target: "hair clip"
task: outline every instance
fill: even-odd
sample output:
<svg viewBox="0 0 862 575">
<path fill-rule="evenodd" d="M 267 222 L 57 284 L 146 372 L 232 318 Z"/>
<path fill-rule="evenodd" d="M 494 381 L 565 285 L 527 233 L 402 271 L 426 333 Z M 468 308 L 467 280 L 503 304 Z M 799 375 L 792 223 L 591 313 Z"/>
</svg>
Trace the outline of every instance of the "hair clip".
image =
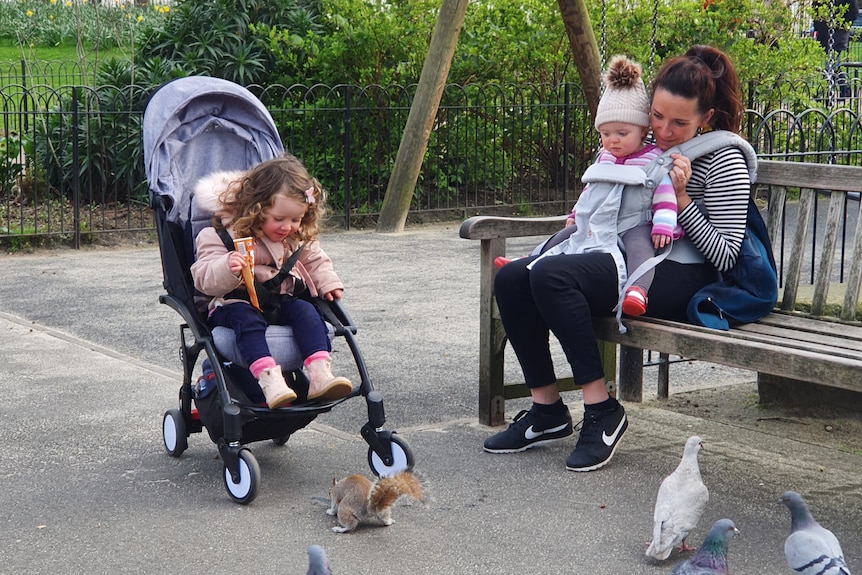
<svg viewBox="0 0 862 575">
<path fill-rule="evenodd" d="M 316 200 L 314 194 L 314 186 L 311 186 L 304 192 L 306 201 L 309 204 L 314 204 Z"/>
</svg>

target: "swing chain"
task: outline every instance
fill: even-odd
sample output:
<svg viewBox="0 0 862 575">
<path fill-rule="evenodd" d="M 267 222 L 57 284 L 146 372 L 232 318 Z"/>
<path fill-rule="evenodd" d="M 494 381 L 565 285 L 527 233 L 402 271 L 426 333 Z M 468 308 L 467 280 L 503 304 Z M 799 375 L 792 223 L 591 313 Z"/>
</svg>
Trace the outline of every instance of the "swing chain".
<svg viewBox="0 0 862 575">
<path fill-rule="evenodd" d="M 656 43 L 657 41 L 656 36 L 658 13 L 659 0 L 654 0 L 652 14 L 652 22 L 650 44 L 650 51 L 648 63 L 648 76 L 651 80 L 653 74 L 654 62 L 656 54 Z"/>
<path fill-rule="evenodd" d="M 606 30 L 607 8 L 607 0 L 602 0 L 601 5 L 601 19 L 600 52 L 600 62 L 604 63 L 606 60 Z"/>
<path fill-rule="evenodd" d="M 833 2 L 830 3 L 828 26 L 827 55 L 827 97 L 830 102 L 834 102 L 836 99 L 835 88 L 836 90 L 836 73 L 837 59 L 834 46 L 835 46 L 835 7 Z"/>
</svg>

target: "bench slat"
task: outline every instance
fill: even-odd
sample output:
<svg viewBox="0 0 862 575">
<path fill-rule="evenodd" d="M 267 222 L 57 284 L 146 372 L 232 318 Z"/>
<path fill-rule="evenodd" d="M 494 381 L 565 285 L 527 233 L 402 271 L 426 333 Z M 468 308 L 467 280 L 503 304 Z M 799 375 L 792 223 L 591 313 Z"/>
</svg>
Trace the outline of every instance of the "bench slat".
<svg viewBox="0 0 862 575">
<path fill-rule="evenodd" d="M 824 314 L 829 286 L 832 274 L 833 263 L 835 259 L 835 249 L 838 239 L 838 233 L 841 228 L 842 218 L 846 196 L 846 192 L 840 191 L 833 191 L 830 198 L 825 229 L 826 231 L 820 253 L 821 257 L 815 278 L 815 284 L 811 310 L 812 315 L 819 316 Z M 794 253 L 803 253 L 801 250 Z"/>
<path fill-rule="evenodd" d="M 827 382 L 834 386 L 862 392 L 862 359 L 853 359 L 836 355 L 825 355 L 815 351 L 742 338 L 740 330 L 720 331 L 663 320 L 645 319 L 627 322 L 628 333 L 620 335 L 612 318 L 607 321 L 594 321 L 597 338 L 626 345 L 636 342 L 637 347 L 770 374 L 804 381 Z M 621 390 L 630 383 L 621 379 L 619 383 Z"/>
<path fill-rule="evenodd" d="M 851 324 L 841 323 L 836 320 L 829 318 L 812 318 L 781 312 L 774 312 L 759 320 L 758 324 L 765 324 L 783 326 L 807 331 L 811 333 L 821 334 L 829 336 L 833 335 L 844 337 L 858 337 L 858 329 L 853 329 L 848 330 L 848 326 L 862 327 L 862 324 Z"/>
<path fill-rule="evenodd" d="M 790 330 L 797 330 L 811 337 L 836 338 L 842 340 L 841 345 L 854 349 L 862 349 L 862 324 L 841 323 L 834 319 L 800 316 L 783 312 L 774 312 L 755 323 L 738 326 L 734 329 L 738 330 L 761 329 L 757 326 L 773 326 Z"/>
<path fill-rule="evenodd" d="M 739 327 L 731 331 L 745 334 L 740 339 L 747 341 L 763 341 L 772 342 L 785 347 L 803 349 L 838 355 L 862 361 L 862 344 L 857 340 L 826 336 L 784 327 L 757 323 Z"/>
<path fill-rule="evenodd" d="M 809 223 L 812 217 L 816 196 L 813 190 L 808 189 L 800 191 L 796 227 L 791 243 L 790 254 L 804 254 L 805 246 L 808 235 Z M 781 309 L 787 311 L 793 310 L 796 303 L 798 288 L 800 282 L 803 264 L 802 257 L 792 257 L 788 263 L 785 278 L 785 286 L 781 303 Z"/>
<path fill-rule="evenodd" d="M 854 192 L 862 192 L 862 169 L 858 166 L 850 166 L 830 164 L 819 164 L 770 160 L 759 160 L 758 165 L 757 184 L 827 190 L 838 190 Z"/>
<path fill-rule="evenodd" d="M 851 257 L 851 265 L 846 280 L 845 296 L 840 317 L 842 320 L 849 321 L 856 319 L 860 289 L 860 284 L 862 284 L 862 201 L 860 201 L 857 216 L 857 224 L 854 235 L 853 250 Z"/>
</svg>

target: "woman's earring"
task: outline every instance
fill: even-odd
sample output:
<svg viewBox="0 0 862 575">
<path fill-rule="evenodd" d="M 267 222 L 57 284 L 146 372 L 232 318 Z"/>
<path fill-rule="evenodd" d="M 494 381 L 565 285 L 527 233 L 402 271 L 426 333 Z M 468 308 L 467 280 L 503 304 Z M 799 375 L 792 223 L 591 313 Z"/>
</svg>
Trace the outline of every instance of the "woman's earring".
<svg viewBox="0 0 862 575">
<path fill-rule="evenodd" d="M 702 132 L 702 128 L 703 127 L 699 126 L 696 131 L 696 136 L 701 134 Z"/>
</svg>

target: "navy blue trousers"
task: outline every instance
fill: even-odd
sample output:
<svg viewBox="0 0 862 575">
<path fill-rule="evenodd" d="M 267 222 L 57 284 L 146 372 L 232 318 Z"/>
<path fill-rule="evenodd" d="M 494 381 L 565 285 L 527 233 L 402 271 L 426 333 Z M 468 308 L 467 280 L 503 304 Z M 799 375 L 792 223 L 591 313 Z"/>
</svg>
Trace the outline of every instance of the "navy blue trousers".
<svg viewBox="0 0 862 575">
<path fill-rule="evenodd" d="M 246 364 L 250 365 L 259 359 L 271 355 L 265 336 L 267 325 L 262 313 L 246 302 L 235 302 L 215 308 L 209 318 L 210 327 L 222 326 L 234 330 L 238 348 Z M 314 304 L 306 300 L 284 297 L 281 303 L 276 325 L 292 326 L 295 340 L 304 359 L 319 351 L 331 351 L 331 344 L 328 334 L 328 330 L 320 313 Z"/>
<path fill-rule="evenodd" d="M 582 385 L 603 377 L 603 368 L 592 324 L 592 317 L 612 316 L 618 299 L 618 280 L 612 255 L 604 253 L 573 254 L 545 257 L 530 270 L 525 267 L 536 257 L 518 259 L 502 267 L 495 278 L 494 287 L 498 307 L 505 331 L 524 373 L 526 385 L 532 388 L 546 386 L 556 381 L 550 350 L 549 337 L 551 333 L 558 339 L 571 367 L 575 384 Z M 693 294 L 703 286 L 715 280 L 715 270 L 710 264 L 686 265 L 666 260 L 657 267 L 646 315 L 686 322 L 686 307 Z"/>
</svg>

